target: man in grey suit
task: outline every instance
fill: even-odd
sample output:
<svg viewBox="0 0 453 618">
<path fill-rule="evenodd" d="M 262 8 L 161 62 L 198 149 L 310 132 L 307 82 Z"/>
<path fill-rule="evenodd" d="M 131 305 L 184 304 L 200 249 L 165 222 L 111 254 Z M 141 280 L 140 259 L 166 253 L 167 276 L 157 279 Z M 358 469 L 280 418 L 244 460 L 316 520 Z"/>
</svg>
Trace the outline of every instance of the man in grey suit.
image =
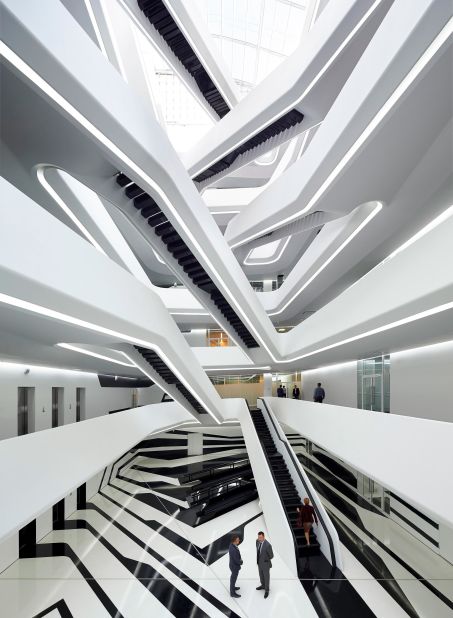
<svg viewBox="0 0 453 618">
<path fill-rule="evenodd" d="M 257 561 L 260 580 L 260 585 L 256 590 L 265 590 L 264 598 L 268 598 L 269 594 L 270 570 L 272 566 L 271 560 L 274 558 L 272 547 L 270 543 L 265 538 L 264 532 L 260 531 L 256 542 L 257 557 Z"/>
<path fill-rule="evenodd" d="M 240 589 L 236 585 L 237 578 L 243 562 L 241 556 L 238 546 L 240 542 L 240 537 L 236 534 L 232 536 L 229 548 L 229 565 L 231 573 L 230 580 L 230 596 L 233 597 L 238 598 L 241 596 L 236 591 Z"/>
</svg>

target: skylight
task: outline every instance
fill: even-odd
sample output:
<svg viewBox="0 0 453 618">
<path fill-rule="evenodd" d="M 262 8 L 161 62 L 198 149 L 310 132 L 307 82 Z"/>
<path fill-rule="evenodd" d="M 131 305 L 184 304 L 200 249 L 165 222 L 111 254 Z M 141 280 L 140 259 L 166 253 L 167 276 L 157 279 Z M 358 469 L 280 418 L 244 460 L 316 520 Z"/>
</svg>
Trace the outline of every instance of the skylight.
<svg viewBox="0 0 453 618">
<path fill-rule="evenodd" d="M 229 68 L 242 96 L 248 93 L 256 84 L 260 82 L 288 56 L 294 52 L 300 41 L 305 19 L 307 0 L 195 0 L 200 13 L 206 21 L 208 29 L 218 45 L 224 60 Z"/>
</svg>

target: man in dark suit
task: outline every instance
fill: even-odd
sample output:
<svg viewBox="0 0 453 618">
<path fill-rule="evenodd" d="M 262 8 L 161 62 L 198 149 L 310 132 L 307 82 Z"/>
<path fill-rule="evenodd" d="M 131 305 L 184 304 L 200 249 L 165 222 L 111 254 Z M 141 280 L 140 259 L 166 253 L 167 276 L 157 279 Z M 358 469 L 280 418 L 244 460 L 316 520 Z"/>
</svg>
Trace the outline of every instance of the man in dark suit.
<svg viewBox="0 0 453 618">
<path fill-rule="evenodd" d="M 257 562 L 260 580 L 260 585 L 256 590 L 265 590 L 264 598 L 268 598 L 269 594 L 270 572 L 272 565 L 271 561 L 274 557 L 272 547 L 270 543 L 265 538 L 264 532 L 260 531 L 256 542 L 257 556 Z"/>
<path fill-rule="evenodd" d="M 233 535 L 229 547 L 229 567 L 231 571 L 230 582 L 230 596 L 233 597 L 238 598 L 242 595 L 237 594 L 237 590 L 239 590 L 239 587 L 236 587 L 236 583 L 239 571 L 243 563 L 240 552 L 238 548 L 240 541 L 240 537 L 237 535 Z"/>
</svg>

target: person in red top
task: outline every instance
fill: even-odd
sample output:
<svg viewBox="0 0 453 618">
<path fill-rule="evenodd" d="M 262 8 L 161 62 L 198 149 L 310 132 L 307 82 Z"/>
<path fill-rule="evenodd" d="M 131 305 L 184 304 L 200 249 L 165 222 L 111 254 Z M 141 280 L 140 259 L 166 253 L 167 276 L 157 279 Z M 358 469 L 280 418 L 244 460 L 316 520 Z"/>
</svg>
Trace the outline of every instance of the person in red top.
<svg viewBox="0 0 453 618">
<path fill-rule="evenodd" d="M 296 525 L 299 528 L 304 528 L 305 538 L 306 538 L 307 546 L 310 546 L 310 531 L 314 521 L 318 526 L 318 521 L 317 516 L 315 510 L 311 504 L 309 498 L 305 496 L 303 505 L 297 508 L 297 513 L 298 515 Z"/>
</svg>

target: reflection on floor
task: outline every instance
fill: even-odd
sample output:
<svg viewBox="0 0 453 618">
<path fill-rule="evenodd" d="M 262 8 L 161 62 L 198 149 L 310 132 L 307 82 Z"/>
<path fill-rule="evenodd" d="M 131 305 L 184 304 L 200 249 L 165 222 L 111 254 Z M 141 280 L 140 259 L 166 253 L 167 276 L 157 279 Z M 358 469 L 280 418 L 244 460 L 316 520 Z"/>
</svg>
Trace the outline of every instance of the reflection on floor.
<svg viewBox="0 0 453 618">
<path fill-rule="evenodd" d="M 275 558 L 271 574 L 271 593 L 268 599 L 255 589 L 258 584 L 255 543 L 257 530 L 268 530 L 261 510 L 243 441 L 240 437 L 206 436 L 202 455 L 189 457 L 187 453 L 187 432 L 178 431 L 160 435 L 144 441 L 103 473 L 103 488 L 67 519 L 57 519 L 54 530 L 37 543 L 22 547 L 21 558 L 0 575 L 0 616 L 7 618 L 70 617 L 81 618 L 115 617 L 134 618 L 175 616 L 181 618 L 221 617 L 313 618 L 317 615 L 304 590 L 310 590 L 322 600 L 320 593 L 323 588 L 335 595 L 337 582 L 328 575 L 325 582 L 313 582 L 311 558 L 305 564 L 303 584 L 289 572 L 274 541 Z M 291 442 L 331 515 L 343 544 L 344 574 L 367 604 L 370 614 L 380 618 L 452 618 L 452 567 L 374 506 L 361 498 L 354 489 L 355 478 L 322 453 L 308 454 L 301 436 L 291 436 Z M 243 540 L 240 548 L 244 562 L 238 581 L 241 597 L 233 600 L 229 594 L 228 546 L 231 534 L 237 531 Z M 355 618 L 340 601 L 334 612 L 317 610 L 321 618 Z M 223 503 L 224 495 L 227 499 L 227 510 Z"/>
<path fill-rule="evenodd" d="M 330 515 L 344 547 L 344 554 L 347 567 L 344 572 L 362 596 L 367 593 L 368 585 L 362 594 L 363 585 L 359 583 L 361 571 L 367 573 L 371 581 L 377 582 L 399 606 L 404 615 L 414 618 L 453 618 L 453 566 L 432 550 L 427 542 L 422 542 L 418 527 L 410 531 L 388 516 L 379 508 L 358 494 L 356 476 L 340 462 L 318 447 L 307 452 L 304 438 L 297 434 L 288 432 L 287 436 L 304 468 Z"/>
<path fill-rule="evenodd" d="M 258 580 L 255 549 L 256 531 L 266 529 L 241 439 L 215 439 L 218 449 L 209 446 L 208 454 L 189 458 L 181 439 L 168 434 L 144 442 L 116 464 L 105 486 L 79 510 L 55 524 L 55 529 L 36 544 L 22 549 L 21 558 L 0 575 L 1 616 L 12 618 L 35 618 L 39 616 L 95 618 L 106 616 L 138 618 L 153 616 L 176 616 L 181 618 L 271 616 L 316 616 L 297 579 L 292 576 L 275 549 L 271 596 L 265 601 L 263 594 L 255 590 Z M 237 531 L 243 539 L 241 546 L 244 566 L 240 574 L 241 597 L 235 600 L 229 596 L 228 547 L 232 531 Z M 234 497 L 234 503 L 225 513 L 217 495 L 226 491 Z M 235 473 L 239 488 L 232 482 Z M 199 488 L 206 485 L 204 494 Z"/>
</svg>

